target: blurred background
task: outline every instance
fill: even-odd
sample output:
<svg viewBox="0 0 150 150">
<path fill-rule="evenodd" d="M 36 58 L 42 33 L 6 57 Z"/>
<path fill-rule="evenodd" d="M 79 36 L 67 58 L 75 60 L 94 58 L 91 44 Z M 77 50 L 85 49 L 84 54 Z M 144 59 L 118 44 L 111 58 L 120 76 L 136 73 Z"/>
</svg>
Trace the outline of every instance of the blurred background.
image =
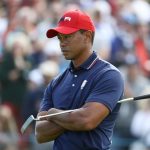
<svg viewBox="0 0 150 150">
<path fill-rule="evenodd" d="M 35 139 L 34 132 L 34 124 L 32 124 L 23 136 L 20 132 L 20 127 L 32 113 L 35 117 L 39 108 L 39 104 L 42 98 L 43 92 L 45 88 L 51 79 L 63 71 L 70 61 L 65 61 L 61 53 L 57 38 L 47 39 L 45 34 L 48 29 L 55 26 L 64 11 L 72 9 L 80 9 L 88 13 L 92 18 L 96 27 L 96 31 L 93 50 L 97 52 L 100 57 L 110 62 L 120 69 L 125 81 L 125 93 L 124 98 L 150 93 L 150 4 L 148 0 L 1 0 L 0 3 L 0 150 L 48 150 L 52 149 L 53 142 L 38 144 Z M 121 109 L 116 124 L 113 137 L 112 146 L 112 150 L 150 150 L 150 100 L 144 100 L 139 102 L 130 102 L 122 104 Z"/>
</svg>

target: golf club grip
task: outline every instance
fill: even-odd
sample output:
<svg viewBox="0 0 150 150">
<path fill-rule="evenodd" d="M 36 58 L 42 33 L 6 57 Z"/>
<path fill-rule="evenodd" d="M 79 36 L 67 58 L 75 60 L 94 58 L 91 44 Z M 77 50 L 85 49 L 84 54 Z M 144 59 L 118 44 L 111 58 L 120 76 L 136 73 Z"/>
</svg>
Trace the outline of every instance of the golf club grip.
<svg viewBox="0 0 150 150">
<path fill-rule="evenodd" d="M 145 94 L 147 95 L 138 96 L 133 98 L 134 101 L 144 99 L 150 98 L 150 94 Z"/>
<path fill-rule="evenodd" d="M 129 101 L 133 101 L 145 99 L 150 98 L 150 94 L 145 94 L 147 95 L 143 95 L 135 97 L 134 97 L 123 99 L 118 101 L 118 103 L 123 103 Z"/>
</svg>

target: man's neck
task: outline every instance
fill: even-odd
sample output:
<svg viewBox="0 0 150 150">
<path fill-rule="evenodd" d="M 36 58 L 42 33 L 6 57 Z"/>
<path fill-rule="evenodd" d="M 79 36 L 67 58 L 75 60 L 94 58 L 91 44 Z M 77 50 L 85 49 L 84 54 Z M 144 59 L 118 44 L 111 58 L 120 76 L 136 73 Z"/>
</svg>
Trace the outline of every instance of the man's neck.
<svg viewBox="0 0 150 150">
<path fill-rule="evenodd" d="M 77 68 L 82 64 L 91 56 L 92 52 L 90 49 L 87 53 L 86 51 L 86 54 L 82 55 L 75 60 L 72 60 L 74 67 Z"/>
</svg>

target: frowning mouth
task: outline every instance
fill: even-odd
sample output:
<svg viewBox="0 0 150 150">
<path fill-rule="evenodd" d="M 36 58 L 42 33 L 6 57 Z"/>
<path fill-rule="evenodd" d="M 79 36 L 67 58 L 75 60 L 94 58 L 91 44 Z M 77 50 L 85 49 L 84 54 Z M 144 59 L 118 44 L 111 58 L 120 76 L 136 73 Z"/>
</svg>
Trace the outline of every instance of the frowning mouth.
<svg viewBox="0 0 150 150">
<path fill-rule="evenodd" d="M 62 55 L 67 59 L 71 58 L 70 57 L 70 51 L 67 49 L 63 49 L 62 51 Z"/>
<path fill-rule="evenodd" d="M 68 49 L 64 48 L 61 49 L 61 50 L 63 54 L 68 53 L 70 51 Z"/>
</svg>

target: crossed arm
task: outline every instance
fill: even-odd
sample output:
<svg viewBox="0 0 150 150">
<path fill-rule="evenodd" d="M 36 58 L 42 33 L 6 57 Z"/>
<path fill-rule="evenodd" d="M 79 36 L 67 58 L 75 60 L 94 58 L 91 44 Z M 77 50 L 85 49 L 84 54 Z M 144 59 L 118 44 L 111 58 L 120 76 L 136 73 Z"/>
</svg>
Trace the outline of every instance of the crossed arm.
<svg viewBox="0 0 150 150">
<path fill-rule="evenodd" d="M 41 143 L 48 142 L 53 140 L 64 132 L 65 130 L 64 128 L 51 121 L 45 120 L 41 120 L 43 121 L 38 121 L 36 122 L 35 131 L 35 135 L 38 142 Z M 48 111 L 43 111 L 39 113 L 38 112 L 38 116 L 41 116 L 49 114 Z"/>
<path fill-rule="evenodd" d="M 40 121 L 36 122 L 35 134 L 38 142 L 40 143 L 47 142 L 54 140 L 64 132 L 66 131 L 64 130 L 79 131 L 86 131 L 91 130 L 97 127 L 98 124 L 102 122 L 105 117 L 109 114 L 109 109 L 104 105 L 100 103 L 94 102 L 91 102 L 87 103 L 81 108 L 74 112 L 69 113 L 55 116 L 51 117 L 47 117 L 47 119 L 45 120 Z M 50 110 L 41 112 L 37 115 L 40 116 L 50 114 L 62 111 L 62 110 L 51 108 Z"/>
</svg>

